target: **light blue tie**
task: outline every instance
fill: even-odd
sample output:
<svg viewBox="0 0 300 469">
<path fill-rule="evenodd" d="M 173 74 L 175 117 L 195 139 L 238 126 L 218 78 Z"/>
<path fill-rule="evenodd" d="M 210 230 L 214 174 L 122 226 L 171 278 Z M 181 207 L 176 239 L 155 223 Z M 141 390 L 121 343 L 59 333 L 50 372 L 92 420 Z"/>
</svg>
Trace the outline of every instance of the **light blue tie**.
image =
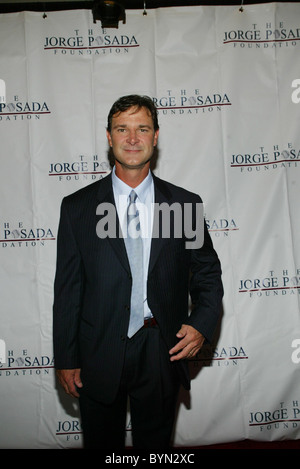
<svg viewBox="0 0 300 469">
<path fill-rule="evenodd" d="M 131 298 L 130 319 L 128 333 L 128 337 L 131 338 L 144 324 L 143 301 L 143 243 L 141 237 L 139 214 L 136 205 L 137 194 L 132 190 L 129 196 L 129 203 L 127 213 L 127 238 L 125 238 L 125 242 L 132 275 L 132 289 Z"/>
</svg>

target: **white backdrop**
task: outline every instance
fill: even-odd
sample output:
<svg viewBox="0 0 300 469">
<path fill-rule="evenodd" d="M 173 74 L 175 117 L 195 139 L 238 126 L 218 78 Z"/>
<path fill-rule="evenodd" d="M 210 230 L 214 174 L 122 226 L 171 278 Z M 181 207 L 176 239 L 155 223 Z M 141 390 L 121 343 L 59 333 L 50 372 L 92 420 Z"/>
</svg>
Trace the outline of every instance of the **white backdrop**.
<svg viewBox="0 0 300 469">
<path fill-rule="evenodd" d="M 83 10 L 50 12 L 44 20 L 42 14 L 29 12 L 0 15 L 0 77 L 6 84 L 6 100 L 0 96 L 1 183 L 0 250 L 1 326 L 0 330 L 1 448 L 81 448 L 82 440 L 77 402 L 66 397 L 56 384 L 52 348 L 52 310 L 57 228 L 61 199 L 66 195 L 106 175 L 109 170 L 105 132 L 106 117 L 112 103 L 121 95 L 132 93 L 149 94 L 159 107 L 160 132 L 159 155 L 155 172 L 159 176 L 200 194 L 204 201 L 207 224 L 222 264 L 225 293 L 222 319 L 214 345 L 203 350 L 191 364 L 193 379 L 191 393 L 182 393 L 175 435 L 175 446 L 192 446 L 247 439 L 264 440 L 300 439 L 300 333 L 299 300 L 300 273 L 299 220 L 300 145 L 299 129 L 300 97 L 300 4 L 272 3 L 245 7 L 243 12 L 233 6 L 164 8 L 149 11 L 146 17 L 139 11 L 127 11 L 126 24 L 120 23 L 118 29 L 102 30 L 100 22 L 94 24 L 91 12 Z M 127 444 L 131 444 L 130 419 L 128 415 Z"/>
</svg>

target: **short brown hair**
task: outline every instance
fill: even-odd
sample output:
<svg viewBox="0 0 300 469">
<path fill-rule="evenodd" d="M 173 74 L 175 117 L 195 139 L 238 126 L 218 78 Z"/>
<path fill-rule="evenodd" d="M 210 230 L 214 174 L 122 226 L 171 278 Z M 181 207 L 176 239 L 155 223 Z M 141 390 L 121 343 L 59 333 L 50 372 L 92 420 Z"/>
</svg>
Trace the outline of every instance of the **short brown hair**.
<svg viewBox="0 0 300 469">
<path fill-rule="evenodd" d="M 111 132 L 112 119 L 115 114 L 127 111 L 130 107 L 144 108 L 148 109 L 150 113 L 152 118 L 155 131 L 159 129 L 157 114 L 157 110 L 152 99 L 148 96 L 132 95 L 128 95 L 120 98 L 113 104 L 108 115 L 107 128 L 108 132 Z"/>
</svg>

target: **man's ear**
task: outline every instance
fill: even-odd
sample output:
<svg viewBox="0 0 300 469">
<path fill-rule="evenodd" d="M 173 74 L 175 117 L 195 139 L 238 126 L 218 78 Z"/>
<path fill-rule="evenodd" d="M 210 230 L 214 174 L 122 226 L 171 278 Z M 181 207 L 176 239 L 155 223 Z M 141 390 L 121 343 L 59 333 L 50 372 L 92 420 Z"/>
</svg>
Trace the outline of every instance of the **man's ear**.
<svg viewBox="0 0 300 469">
<path fill-rule="evenodd" d="M 154 144 L 153 142 L 154 148 L 157 144 L 159 134 L 159 129 L 155 131 L 154 138 Z"/>
<path fill-rule="evenodd" d="M 107 130 L 106 129 L 106 134 L 108 142 L 110 146 L 111 148 L 112 146 L 112 141 L 110 132 Z"/>
</svg>

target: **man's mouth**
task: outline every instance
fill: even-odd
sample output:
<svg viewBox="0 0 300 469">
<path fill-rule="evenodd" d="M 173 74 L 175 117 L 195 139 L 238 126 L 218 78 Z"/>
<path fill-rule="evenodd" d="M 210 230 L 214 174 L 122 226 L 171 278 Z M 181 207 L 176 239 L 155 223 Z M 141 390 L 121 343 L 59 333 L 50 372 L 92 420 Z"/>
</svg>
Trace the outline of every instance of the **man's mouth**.
<svg viewBox="0 0 300 469">
<path fill-rule="evenodd" d="M 124 151 L 131 152 L 137 152 L 143 150 L 139 148 L 124 148 Z"/>
</svg>

